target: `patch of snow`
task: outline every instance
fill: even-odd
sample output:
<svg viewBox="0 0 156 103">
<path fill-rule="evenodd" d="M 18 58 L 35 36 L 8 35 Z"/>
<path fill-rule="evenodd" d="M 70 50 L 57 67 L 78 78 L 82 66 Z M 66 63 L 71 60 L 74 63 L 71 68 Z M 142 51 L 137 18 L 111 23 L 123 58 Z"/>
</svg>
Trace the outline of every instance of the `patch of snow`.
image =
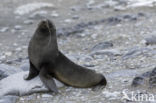
<svg viewBox="0 0 156 103">
<path fill-rule="evenodd" d="M 29 13 L 38 9 L 46 7 L 54 7 L 54 5 L 50 3 L 38 2 L 39 3 L 35 2 L 37 3 L 31 3 L 27 4 L 17 7 L 14 13 L 20 15 L 28 14 Z"/>
<path fill-rule="evenodd" d="M 156 4 L 156 0 L 129 0 L 129 6 L 127 7 L 135 7 L 148 6 L 153 6 L 154 4 L 155 2 Z"/>
<path fill-rule="evenodd" d="M 20 72 L 12 75 L 8 77 L 1 80 L 0 83 L 0 97 L 3 96 L 8 95 L 12 95 L 21 96 L 30 94 L 38 92 L 48 92 L 47 88 L 45 88 L 44 84 L 43 84 L 38 76 L 31 80 L 27 81 L 23 79 L 23 76 L 29 73 L 28 72 L 28 71 L 24 72 Z M 58 88 L 63 87 L 63 84 L 60 82 L 56 80 L 55 81 L 55 82 Z"/>
</svg>

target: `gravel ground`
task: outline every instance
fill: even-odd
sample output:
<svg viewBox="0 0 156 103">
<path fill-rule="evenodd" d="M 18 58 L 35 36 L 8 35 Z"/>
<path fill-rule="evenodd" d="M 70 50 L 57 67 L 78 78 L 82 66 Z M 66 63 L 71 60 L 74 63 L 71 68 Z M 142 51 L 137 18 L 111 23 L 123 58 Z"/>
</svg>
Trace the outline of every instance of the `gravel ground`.
<svg viewBox="0 0 156 103">
<path fill-rule="evenodd" d="M 107 78 L 108 84 L 105 89 L 95 90 L 91 89 L 93 88 L 85 89 L 81 89 L 69 87 L 64 87 L 59 90 L 61 94 L 33 94 L 29 96 L 20 97 L 17 101 L 17 103 L 85 103 L 136 103 L 136 101 L 126 100 L 128 99 L 122 99 L 124 95 L 122 91 L 127 90 L 129 95 L 133 91 L 139 90 L 142 92 L 151 93 L 155 93 L 146 87 L 140 88 L 132 88 L 131 84 L 134 77 L 152 69 L 156 66 L 156 44 L 146 45 L 146 38 L 152 38 L 152 36 L 156 36 L 156 16 L 155 7 L 140 7 L 134 8 L 124 9 L 115 8 L 109 5 L 99 6 L 102 0 L 100 0 L 92 5 L 94 6 L 88 6 L 89 4 L 88 0 L 79 1 L 77 0 L 57 0 L 46 0 L 44 1 L 55 5 L 52 7 L 47 7 L 38 9 L 30 12 L 23 15 L 15 14 L 14 12 L 18 6 L 28 3 L 32 3 L 31 0 L 24 1 L 14 0 L 10 1 L 6 0 L 0 4 L 0 11 L 4 14 L 0 16 L 0 63 L 12 65 L 18 67 L 26 62 L 27 62 L 27 48 L 29 41 L 35 30 L 39 21 L 42 19 L 47 18 L 54 22 L 58 31 L 58 41 L 59 49 L 67 56 L 75 62 L 81 65 L 97 71 L 104 74 Z M 153 103 L 145 100 L 137 103 Z M 38 1 L 42 1 L 40 0 L 33 0 L 33 2 Z"/>
</svg>

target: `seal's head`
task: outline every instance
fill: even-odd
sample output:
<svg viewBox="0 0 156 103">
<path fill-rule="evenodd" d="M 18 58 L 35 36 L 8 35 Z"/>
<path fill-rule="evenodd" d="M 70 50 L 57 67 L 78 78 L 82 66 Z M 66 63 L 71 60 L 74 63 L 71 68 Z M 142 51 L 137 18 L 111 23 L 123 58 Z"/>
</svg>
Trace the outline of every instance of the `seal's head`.
<svg viewBox="0 0 156 103">
<path fill-rule="evenodd" d="M 36 33 L 35 34 L 45 37 L 43 36 L 56 36 L 56 30 L 55 26 L 50 20 L 46 19 L 47 20 L 43 20 L 38 24 L 38 28 L 36 29 Z"/>
</svg>

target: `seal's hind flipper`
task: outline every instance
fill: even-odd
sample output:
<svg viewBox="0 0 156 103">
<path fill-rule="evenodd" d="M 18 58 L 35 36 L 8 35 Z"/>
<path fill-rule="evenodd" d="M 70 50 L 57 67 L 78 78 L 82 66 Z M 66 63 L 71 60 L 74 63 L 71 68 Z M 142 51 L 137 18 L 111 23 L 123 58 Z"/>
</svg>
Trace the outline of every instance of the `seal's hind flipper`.
<svg viewBox="0 0 156 103">
<path fill-rule="evenodd" d="M 39 73 L 39 72 L 31 62 L 30 61 L 30 65 L 29 74 L 25 76 L 24 77 L 25 80 L 30 80 L 37 76 Z"/>
<path fill-rule="evenodd" d="M 57 93 L 58 93 L 58 90 L 56 86 L 55 81 L 54 81 L 52 76 L 50 76 L 44 68 L 42 68 L 39 74 L 39 76 L 41 80 L 44 84 L 49 90 L 54 92 Z"/>
</svg>

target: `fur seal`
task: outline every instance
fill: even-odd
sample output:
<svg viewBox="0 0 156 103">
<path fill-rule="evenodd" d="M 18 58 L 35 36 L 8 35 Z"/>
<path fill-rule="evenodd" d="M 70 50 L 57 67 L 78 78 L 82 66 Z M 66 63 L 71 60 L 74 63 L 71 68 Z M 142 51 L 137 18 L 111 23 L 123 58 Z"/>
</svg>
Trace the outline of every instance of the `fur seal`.
<svg viewBox="0 0 156 103">
<path fill-rule="evenodd" d="M 106 79 L 105 78 L 102 74 L 98 73 L 97 74 L 94 70 L 88 69 L 86 68 L 76 64 L 69 59 L 59 51 L 59 53 L 58 58 L 57 56 L 55 63 L 56 61 L 54 73 L 54 77 L 62 82 L 67 85 L 74 86 L 72 87 L 85 88 L 92 87 L 98 85 L 104 85 L 104 87 L 107 83 Z"/>
<path fill-rule="evenodd" d="M 43 83 L 44 83 L 46 87 L 52 91 L 57 92 L 58 92 L 56 85 L 52 77 L 53 76 L 50 76 L 48 71 L 49 67 L 53 70 L 55 62 L 56 61 L 54 61 L 58 54 L 58 49 L 56 35 L 56 29 L 52 22 L 48 20 L 44 20 L 39 23 L 38 27 L 35 32 L 29 43 L 28 50 L 29 61 L 30 61 L 29 75 L 24 77 L 25 80 L 29 80 L 33 78 L 38 75 Z"/>
<path fill-rule="evenodd" d="M 62 53 L 58 50 L 56 34 L 56 30 L 54 25 L 53 24 L 50 20 L 43 20 L 45 21 L 41 21 L 34 35 L 30 41 L 28 49 L 28 53 L 30 62 L 30 66 L 29 75 L 24 79 L 29 80 L 33 78 L 39 74 L 39 76 L 41 80 L 45 85 L 48 89 L 57 93 L 58 93 L 58 91 L 55 83 L 53 79 L 53 77 L 59 80 L 65 84 L 71 86 L 81 88 L 85 88 L 92 87 L 98 85 L 104 85 L 104 87 L 107 83 L 106 79 L 105 78 L 102 74 L 98 73 L 97 73 L 93 70 L 91 70 L 76 64 L 69 59 Z"/>
</svg>

